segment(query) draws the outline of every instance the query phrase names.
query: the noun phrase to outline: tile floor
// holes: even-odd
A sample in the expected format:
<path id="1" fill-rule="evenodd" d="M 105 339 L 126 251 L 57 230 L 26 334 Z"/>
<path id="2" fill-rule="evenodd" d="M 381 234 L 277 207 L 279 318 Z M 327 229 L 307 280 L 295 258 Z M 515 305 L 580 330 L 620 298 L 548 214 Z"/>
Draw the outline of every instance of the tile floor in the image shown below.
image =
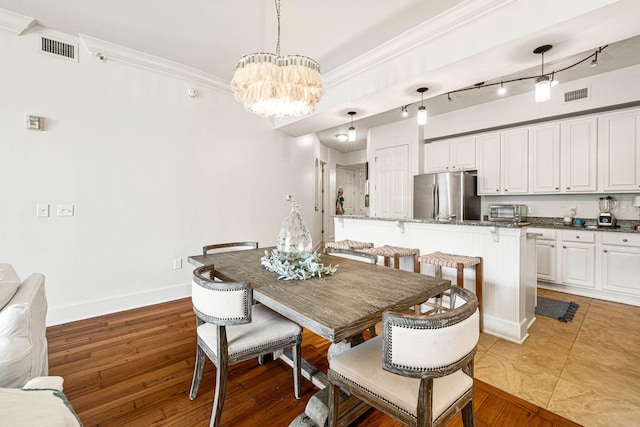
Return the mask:
<path id="1" fill-rule="evenodd" d="M 580 306 L 572 322 L 564 323 L 555 319 L 539 316 L 529 331 L 529 337 L 522 346 L 485 334 L 481 334 L 475 364 L 474 376 L 479 379 L 562 416 L 588 427 L 640 426 L 640 307 L 610 302 L 542 289 L 538 289 L 538 296 L 574 302 Z"/>

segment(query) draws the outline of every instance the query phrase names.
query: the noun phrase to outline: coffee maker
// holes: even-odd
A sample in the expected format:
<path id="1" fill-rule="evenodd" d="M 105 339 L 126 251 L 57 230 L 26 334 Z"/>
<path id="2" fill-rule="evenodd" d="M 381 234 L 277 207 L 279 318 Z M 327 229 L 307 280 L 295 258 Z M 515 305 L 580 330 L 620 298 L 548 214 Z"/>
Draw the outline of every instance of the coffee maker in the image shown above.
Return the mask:
<path id="1" fill-rule="evenodd" d="M 611 212 L 617 206 L 617 202 L 614 198 L 609 196 L 599 198 L 599 204 L 600 212 L 598 216 L 598 227 L 615 227 L 616 223 L 616 219 Z"/>

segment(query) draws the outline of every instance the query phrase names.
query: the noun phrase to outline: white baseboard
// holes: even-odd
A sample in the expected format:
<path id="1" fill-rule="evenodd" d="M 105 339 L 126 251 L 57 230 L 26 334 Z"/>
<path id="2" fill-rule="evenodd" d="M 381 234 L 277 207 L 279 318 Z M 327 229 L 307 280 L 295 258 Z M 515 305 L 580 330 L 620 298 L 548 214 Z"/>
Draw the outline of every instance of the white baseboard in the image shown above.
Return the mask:
<path id="1" fill-rule="evenodd" d="M 523 323 L 511 322 L 501 318 L 497 318 L 483 313 L 483 332 L 518 344 L 524 343 L 528 337 L 527 326 Z"/>
<path id="2" fill-rule="evenodd" d="M 191 283 L 185 283 L 151 291 L 119 295 L 112 298 L 92 301 L 72 305 L 57 307 L 49 307 L 47 315 L 47 326 L 51 326 L 117 312 L 146 306 L 191 296 Z"/>

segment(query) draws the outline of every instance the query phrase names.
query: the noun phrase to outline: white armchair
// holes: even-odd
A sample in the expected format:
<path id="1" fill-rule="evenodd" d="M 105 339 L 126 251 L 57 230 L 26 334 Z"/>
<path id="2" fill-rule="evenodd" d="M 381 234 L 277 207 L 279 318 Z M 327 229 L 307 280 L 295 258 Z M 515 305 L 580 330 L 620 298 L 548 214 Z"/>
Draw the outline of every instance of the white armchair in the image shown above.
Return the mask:
<path id="1" fill-rule="evenodd" d="M 11 388 L 22 388 L 31 378 L 48 375 L 48 349 L 46 337 L 46 325 L 47 303 L 44 288 L 44 276 L 40 274 L 32 274 L 22 283 L 10 264 L 0 263 L 0 387 Z"/>

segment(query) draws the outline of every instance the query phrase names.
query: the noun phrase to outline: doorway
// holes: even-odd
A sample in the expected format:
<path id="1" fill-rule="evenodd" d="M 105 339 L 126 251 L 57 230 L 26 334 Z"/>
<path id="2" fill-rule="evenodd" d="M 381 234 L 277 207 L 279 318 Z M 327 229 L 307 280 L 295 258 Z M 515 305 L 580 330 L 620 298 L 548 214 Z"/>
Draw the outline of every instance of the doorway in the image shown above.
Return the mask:
<path id="1" fill-rule="evenodd" d="M 336 193 L 335 197 L 337 200 L 337 190 L 343 188 L 343 205 L 344 214 L 349 215 L 367 215 L 367 210 L 365 202 L 366 168 L 364 163 L 360 164 L 350 165 L 344 166 L 340 165 L 336 165 Z"/>

